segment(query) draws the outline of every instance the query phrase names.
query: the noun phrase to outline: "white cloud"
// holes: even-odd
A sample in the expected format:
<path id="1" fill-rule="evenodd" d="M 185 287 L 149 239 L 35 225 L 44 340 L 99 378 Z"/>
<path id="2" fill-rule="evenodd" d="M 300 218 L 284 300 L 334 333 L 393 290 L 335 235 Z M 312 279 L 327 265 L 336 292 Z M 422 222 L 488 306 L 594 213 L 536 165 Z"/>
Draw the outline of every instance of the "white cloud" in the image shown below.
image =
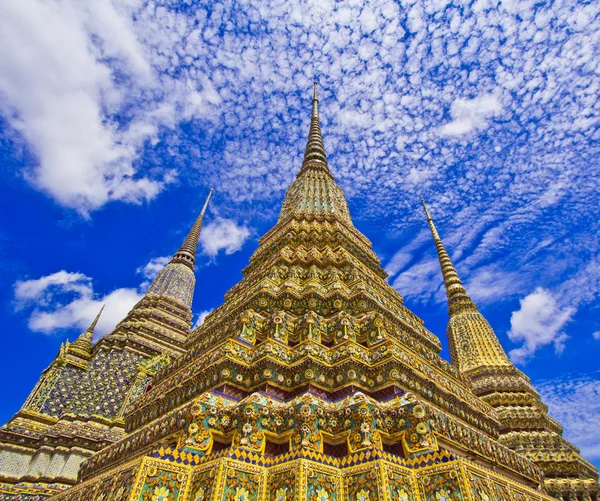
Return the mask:
<path id="1" fill-rule="evenodd" d="M 140 43 L 131 14 L 140 7 L 137 1 L 118 3 L 108 0 L 104 2 L 62 2 L 35 0 L 8 0 L 0 4 L 0 43 L 6 50 L 0 51 L 0 111 L 16 131 L 26 140 L 37 159 L 37 165 L 26 172 L 26 177 L 32 184 L 48 194 L 64 206 L 75 208 L 84 215 L 112 200 L 136 203 L 153 199 L 174 176 L 170 169 L 156 169 L 151 175 L 143 173 L 137 159 L 146 141 L 155 141 L 161 126 L 172 127 L 179 119 L 189 119 L 215 100 L 214 91 L 204 77 L 196 80 L 205 84 L 201 93 L 189 80 L 170 84 L 167 76 L 159 76 L 151 65 L 147 49 Z"/>
<path id="2" fill-rule="evenodd" d="M 17 281 L 14 287 L 14 294 L 19 309 L 26 305 L 27 303 L 35 301 L 39 304 L 46 305 L 56 291 L 60 291 L 64 293 L 71 292 L 82 294 L 88 291 L 90 278 L 80 273 L 71 273 L 63 270 L 50 275 L 48 275 L 35 280 Z"/>
<path id="3" fill-rule="evenodd" d="M 486 94 L 470 100 L 462 98 L 458 98 L 452 103 L 451 110 L 452 121 L 441 127 L 440 134 L 444 136 L 459 136 L 467 134 L 475 129 L 479 129 L 485 127 L 489 119 L 501 111 L 501 104 L 497 96 L 493 94 Z"/>
<path id="4" fill-rule="evenodd" d="M 536 385 L 542 397 L 544 403 L 548 405 L 550 415 L 559 421 L 564 428 L 564 434 L 566 438 L 580 448 L 583 456 L 592 461 L 600 459 L 600 428 L 597 424 L 600 413 L 600 375 L 596 373 L 589 376 L 564 378 L 557 380 L 544 381 Z"/>
<path id="5" fill-rule="evenodd" d="M 232 254 L 240 250 L 250 235 L 250 230 L 245 226 L 239 225 L 233 220 L 218 217 L 203 227 L 199 240 L 204 253 L 212 257 L 216 256 L 220 250 L 225 250 L 226 255 Z"/>
<path id="6" fill-rule="evenodd" d="M 91 20 L 71 2 L 45 2 L 34 0 L 6 0 L 0 10 L 0 39 L 5 50 L 0 54 L 0 82 L 1 108 L 14 127 L 22 133 L 39 159 L 39 164 L 29 175 L 30 180 L 64 205 L 77 208 L 84 212 L 99 207 L 111 199 L 122 199 L 136 201 L 153 198 L 161 189 L 161 183 L 147 178 L 134 179 L 135 170 L 131 163 L 135 155 L 136 144 L 124 144 L 116 130 L 117 124 L 107 120 L 103 110 L 103 98 L 114 103 L 121 99 L 112 82 L 111 70 L 107 65 L 99 62 L 101 56 L 90 42 L 85 23 Z M 116 56 L 120 52 L 118 36 L 110 38 L 111 53 Z M 113 18 L 117 15 L 108 1 L 103 10 Z M 108 33 L 97 32 L 100 37 Z"/>
<path id="7" fill-rule="evenodd" d="M 195 329 L 205 322 L 204 321 L 208 315 L 214 311 L 214 309 L 208 309 L 210 310 L 201 311 L 198 315 L 197 319 L 192 328 L 192 330 Z"/>
<path id="8" fill-rule="evenodd" d="M 561 330 L 575 312 L 575 308 L 561 308 L 549 290 L 538 288 L 520 301 L 520 309 L 511 314 L 511 328 L 508 333 L 509 338 L 516 343 L 523 343 L 522 347 L 511 350 L 509 354 L 512 361 L 520 364 L 524 363 L 540 348 L 549 344 L 554 344 L 556 353 L 561 353 L 564 349 L 564 343 L 568 337 Z"/>
<path id="9" fill-rule="evenodd" d="M 95 331 L 96 338 L 111 331 L 126 315 L 137 302 L 142 298 L 142 294 L 136 289 L 128 288 L 119 288 L 101 296 L 94 294 L 91 278 L 79 273 L 73 273 L 62 270 L 51 275 L 44 276 L 38 279 L 16 282 L 14 288 L 15 297 L 18 309 L 29 310 L 28 326 L 32 331 L 47 334 L 53 334 L 65 329 L 77 328 L 82 331 L 87 328 L 103 306 L 105 306 Z"/>
<path id="10" fill-rule="evenodd" d="M 139 267 L 136 272 L 141 275 L 148 280 L 153 280 L 160 271 L 168 264 L 172 257 L 173 256 L 162 256 L 153 258 L 147 263 L 143 266 Z"/>
<path id="11" fill-rule="evenodd" d="M 597 331 L 592 334 L 592 335 L 595 340 L 600 340 L 600 331 Z"/>
<path id="12" fill-rule="evenodd" d="M 152 282 L 159 272 L 168 264 L 172 257 L 173 256 L 162 256 L 153 258 L 147 263 L 136 270 L 136 273 L 142 275 L 145 280 L 139 285 L 139 290 L 145 293 L 152 283 Z"/>

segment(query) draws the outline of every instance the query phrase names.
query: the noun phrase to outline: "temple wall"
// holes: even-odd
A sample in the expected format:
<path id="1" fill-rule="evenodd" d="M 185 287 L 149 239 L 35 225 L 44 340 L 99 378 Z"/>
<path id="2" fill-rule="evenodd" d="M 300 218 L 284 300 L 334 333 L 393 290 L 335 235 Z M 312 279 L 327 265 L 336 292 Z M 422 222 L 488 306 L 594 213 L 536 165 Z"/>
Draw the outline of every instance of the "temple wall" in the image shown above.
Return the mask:
<path id="1" fill-rule="evenodd" d="M 30 452 L 6 449 L 0 450 L 0 476 L 5 479 L 11 479 L 18 480 L 22 478 L 33 479 L 37 477 L 42 478 L 58 478 L 62 480 L 76 482 L 78 471 L 81 464 L 89 455 L 63 448 L 52 449 L 46 446 L 38 450 Z"/>
<path id="2" fill-rule="evenodd" d="M 9 448 L 0 450 L 0 475 L 10 477 L 18 478 L 25 472 L 29 470 L 29 466 L 32 460 L 35 451 L 26 452 L 25 450 L 14 450 Z"/>

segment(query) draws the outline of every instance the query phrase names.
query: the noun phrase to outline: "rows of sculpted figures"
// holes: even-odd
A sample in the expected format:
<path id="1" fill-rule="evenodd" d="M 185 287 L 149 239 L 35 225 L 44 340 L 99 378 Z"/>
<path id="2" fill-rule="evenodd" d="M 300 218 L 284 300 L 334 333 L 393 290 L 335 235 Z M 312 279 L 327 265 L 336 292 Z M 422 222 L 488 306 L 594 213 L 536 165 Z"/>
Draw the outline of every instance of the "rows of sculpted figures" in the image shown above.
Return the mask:
<path id="1" fill-rule="evenodd" d="M 0 431 L 0 499 L 86 501 L 295 501 L 542 501 L 599 501 L 598 471 L 562 435 L 562 426 L 551 417 L 529 379 L 511 363 L 493 330 L 466 292 L 424 202 L 425 214 L 438 254 L 448 300 L 449 321 L 447 331 L 452 363 L 440 358 L 441 342 L 404 303 L 402 296 L 386 282 L 386 275 L 367 238 L 354 227 L 343 192 L 330 172 L 319 122 L 317 90 L 315 83 L 308 140 L 301 168 L 287 191 L 277 223 L 260 240 L 241 281 L 228 291 L 223 304 L 191 331 L 196 249 L 210 194 L 184 242 L 141 299 L 113 331 L 93 344 L 94 323 L 73 342 L 64 344 L 19 411 Z"/>

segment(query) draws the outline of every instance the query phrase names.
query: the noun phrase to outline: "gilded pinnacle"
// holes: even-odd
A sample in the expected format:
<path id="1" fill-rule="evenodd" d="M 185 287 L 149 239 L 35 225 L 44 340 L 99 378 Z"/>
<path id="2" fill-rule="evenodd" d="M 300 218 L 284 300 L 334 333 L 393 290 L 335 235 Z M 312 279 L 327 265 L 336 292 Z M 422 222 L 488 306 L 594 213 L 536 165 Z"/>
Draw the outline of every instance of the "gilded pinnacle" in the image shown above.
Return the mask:
<path id="1" fill-rule="evenodd" d="M 90 325 L 87 330 L 87 332 L 93 333 L 95 329 L 101 315 L 105 307 L 105 305 L 103 305 L 101 309 L 93 321 Z"/>
<path id="2" fill-rule="evenodd" d="M 191 229 L 179 250 L 172 259 L 171 262 L 185 264 L 193 270 L 194 268 L 198 242 L 200 235 L 204 217 L 213 189 L 211 188 L 200 213 L 194 223 Z"/>
<path id="3" fill-rule="evenodd" d="M 321 167 L 328 171 L 327 161 L 320 125 L 318 106 L 318 87 L 317 82 L 314 82 L 312 105 L 311 121 L 306 149 L 303 161 L 302 168 L 300 172 L 304 171 L 306 167 Z"/>
<path id="4" fill-rule="evenodd" d="M 425 199 L 421 199 L 430 228 L 436 247 L 444 281 L 449 304 L 449 313 L 451 316 L 455 313 L 467 309 L 477 311 L 476 307 L 468 295 L 456 271 L 444 246 L 424 200 Z"/>
<path id="5" fill-rule="evenodd" d="M 422 200 L 427 218 L 435 243 L 441 267 L 448 300 L 450 320 L 447 329 L 448 340 L 452 362 L 463 373 L 483 367 L 498 366 L 510 367 L 511 363 L 491 326 L 479 311 L 468 295 L 451 261 L 438 233 L 424 200 Z"/>
<path id="6" fill-rule="evenodd" d="M 88 353 L 91 352 L 92 345 L 93 341 L 93 334 L 100 317 L 103 311 L 105 306 L 103 305 L 101 309 L 86 331 L 83 332 L 70 346 L 71 351 L 76 350 L 83 350 L 84 353 Z"/>

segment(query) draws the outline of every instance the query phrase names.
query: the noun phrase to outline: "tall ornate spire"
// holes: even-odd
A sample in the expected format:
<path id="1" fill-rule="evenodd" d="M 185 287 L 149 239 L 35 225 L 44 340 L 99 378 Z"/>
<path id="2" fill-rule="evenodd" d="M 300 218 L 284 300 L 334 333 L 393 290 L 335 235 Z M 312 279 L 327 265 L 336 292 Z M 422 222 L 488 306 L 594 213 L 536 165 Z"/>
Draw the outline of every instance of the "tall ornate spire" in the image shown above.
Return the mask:
<path id="1" fill-rule="evenodd" d="M 468 295 L 448 255 L 426 205 L 425 201 L 421 199 L 434 240 L 439 258 L 448 299 L 450 320 L 447 327 L 447 334 L 452 363 L 463 373 L 487 367 L 512 366 L 494 331 Z"/>
<path id="2" fill-rule="evenodd" d="M 190 269 L 194 269 L 197 247 L 198 242 L 202 226 L 203 220 L 213 189 L 211 188 L 200 213 L 194 223 L 191 229 L 179 250 L 172 258 L 171 262 L 176 263 L 181 263 L 187 265 Z"/>
<path id="3" fill-rule="evenodd" d="M 318 96 L 317 82 L 314 82 L 311 121 L 306 149 L 301 172 L 308 166 L 318 166 L 328 170 L 327 160 L 320 126 L 318 103 L 319 103 Z"/>
<path id="4" fill-rule="evenodd" d="M 477 311 L 477 308 L 468 295 L 456 271 L 444 246 L 424 200 L 425 199 L 421 199 L 436 247 L 441 267 L 449 304 L 449 312 L 450 316 L 464 310 Z"/>
<path id="5" fill-rule="evenodd" d="M 196 280 L 194 270 L 197 246 L 205 213 L 213 190 L 211 189 L 199 214 L 180 248 L 169 262 L 155 277 L 146 294 L 130 311 L 111 334 L 101 341 L 106 342 L 124 335 L 159 352 L 178 357 L 183 352 L 191 324 L 192 315 L 191 310 Z"/>

